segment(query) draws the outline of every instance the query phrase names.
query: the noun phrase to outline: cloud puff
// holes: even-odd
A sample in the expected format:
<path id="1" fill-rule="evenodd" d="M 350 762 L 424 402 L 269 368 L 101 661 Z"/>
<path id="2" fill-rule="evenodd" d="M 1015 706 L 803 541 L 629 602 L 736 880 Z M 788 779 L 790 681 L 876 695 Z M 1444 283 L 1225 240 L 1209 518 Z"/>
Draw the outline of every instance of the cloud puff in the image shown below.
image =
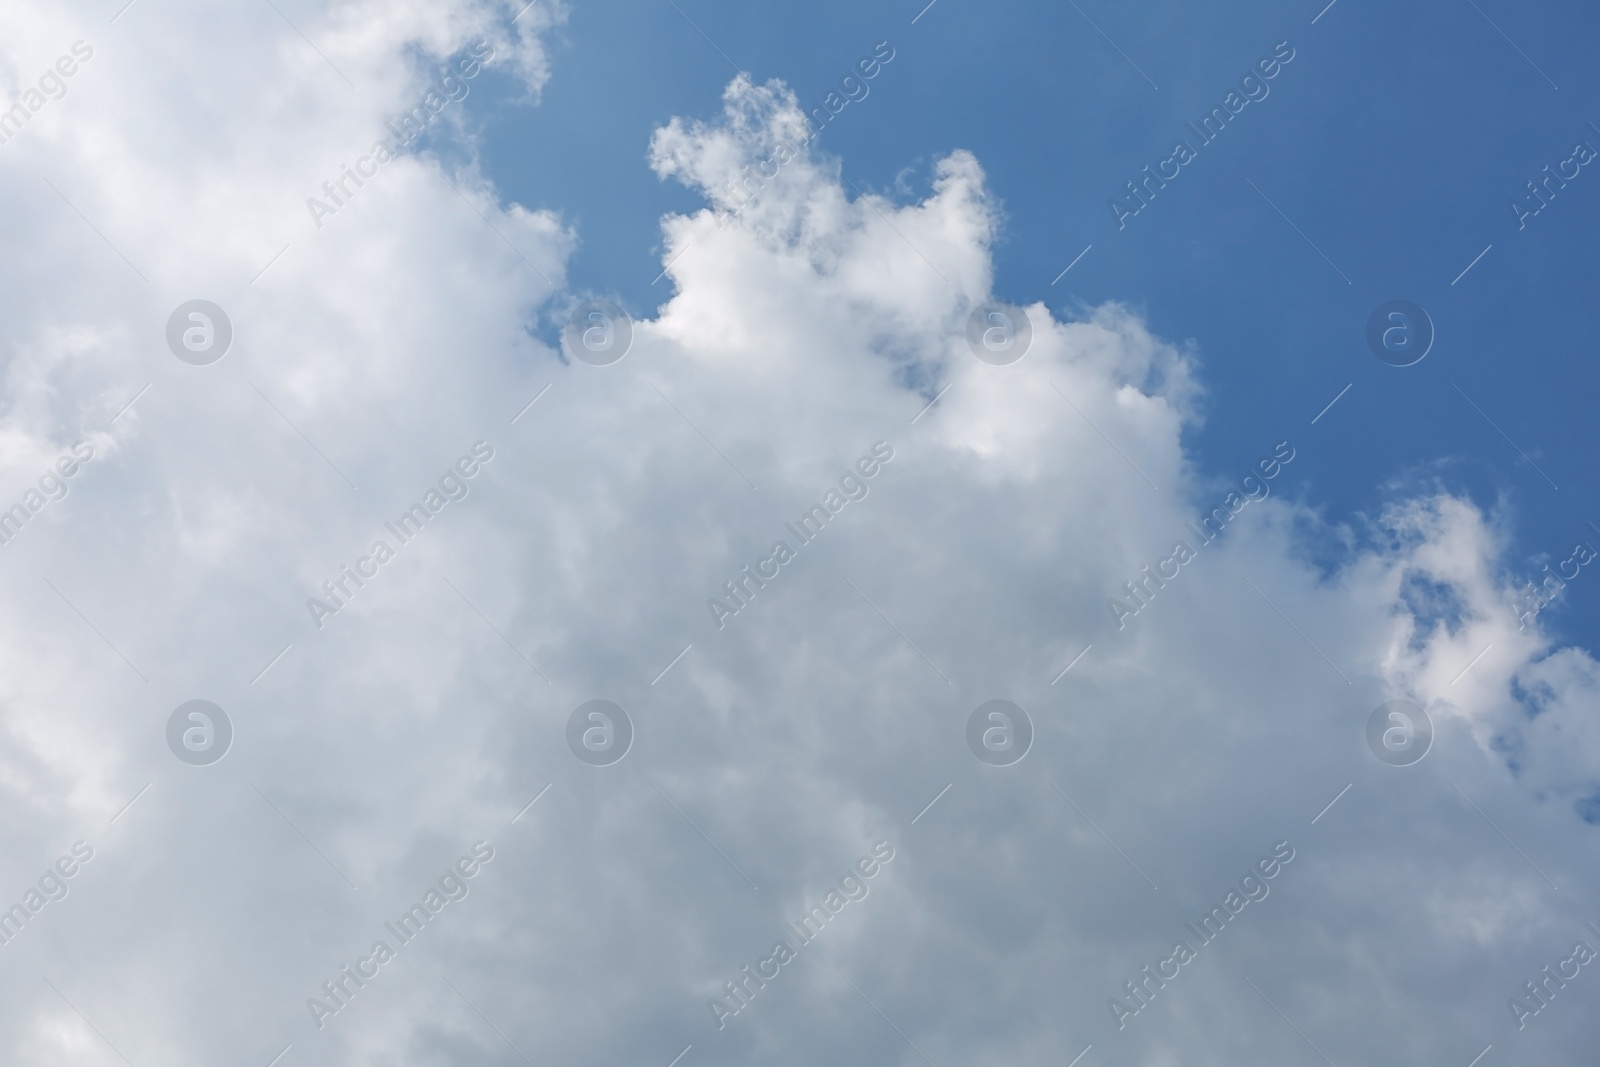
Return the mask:
<path id="1" fill-rule="evenodd" d="M 531 92 L 549 73 L 537 37 L 557 15 L 462 2 L 286 11 L 316 48 L 273 13 L 137 6 L 117 19 L 69 96 L 8 145 L 8 261 L 3 462 L 16 496 L 78 439 L 96 450 L 70 490 L 3 547 L 0 788 L 10 811 L 0 893 L 21 895 L 75 839 L 97 849 L 71 889 L 3 947 L 8 1062 L 110 1062 L 109 1042 L 135 1063 L 267 1062 L 282 1049 L 303 1063 L 619 1061 L 762 1062 L 1069 1059 L 1218 1063 L 1307 1055 L 1277 1008 L 1335 1061 L 1474 1054 L 1490 1041 L 1560 1049 L 1587 1025 L 1576 990 L 1518 1032 L 1505 1001 L 1580 938 L 1594 866 L 1582 817 L 1597 752 L 1583 714 L 1594 661 L 1516 626 L 1496 527 L 1468 502 L 1434 490 L 1401 501 L 1364 531 L 1328 530 L 1288 463 L 1211 545 L 1190 530 L 1239 480 L 1208 475 L 1183 438 L 1204 412 L 1198 357 L 1114 304 L 1067 317 L 1036 303 L 1027 358 L 995 368 L 966 349 L 966 318 L 991 292 L 999 215 L 977 158 L 959 151 L 935 163 L 927 196 L 907 203 L 848 186 L 837 161 L 805 147 L 734 216 L 728 184 L 804 126 L 786 88 L 735 80 L 715 121 L 672 121 L 648 146 L 656 170 L 705 194 L 707 210 L 663 220 L 672 299 L 639 322 L 628 358 L 604 369 L 561 357 L 534 337 L 571 302 L 562 267 L 576 237 L 558 217 L 505 204 L 473 165 L 470 122 L 452 130 L 466 165 L 402 154 L 319 230 L 302 203 L 477 38 L 497 43 Z M 895 851 L 870 888 L 720 1028 L 709 1001 L 738 1005 L 729 988 L 882 841 Z M 328 990 L 479 839 L 497 855 L 377 978 Z M 1176 978 L 1128 991 L 1261 861 L 1293 852 L 1269 884 Z M 197 295 L 227 308 L 237 340 L 221 363 L 193 368 L 164 351 L 167 315 Z M 209 768 L 175 760 L 163 733 L 172 708 L 198 696 L 222 704 L 235 724 L 234 750 Z M 1413 768 L 1380 764 L 1363 739 L 1371 711 L 1397 697 L 1429 709 L 1436 749 Z M 582 764 L 566 746 L 568 715 L 595 697 L 617 701 L 633 719 L 634 749 L 610 768 Z M 1029 712 L 1034 749 L 1011 768 L 981 764 L 965 741 L 972 709 L 1000 697 Z M 492 449 L 470 488 L 402 542 L 391 526 L 477 441 Z M 881 442 L 893 458 L 803 547 L 789 528 Z M 705 604 L 781 540 L 797 552 L 720 630 Z M 379 540 L 395 553 L 318 626 L 305 604 Z M 1121 627 L 1107 603 L 1183 540 L 1195 554 Z M 8 71 L 83 35 L 65 15 L 21 15 Z M 1308 430 L 1264 424 L 1260 452 L 1337 448 Z"/>

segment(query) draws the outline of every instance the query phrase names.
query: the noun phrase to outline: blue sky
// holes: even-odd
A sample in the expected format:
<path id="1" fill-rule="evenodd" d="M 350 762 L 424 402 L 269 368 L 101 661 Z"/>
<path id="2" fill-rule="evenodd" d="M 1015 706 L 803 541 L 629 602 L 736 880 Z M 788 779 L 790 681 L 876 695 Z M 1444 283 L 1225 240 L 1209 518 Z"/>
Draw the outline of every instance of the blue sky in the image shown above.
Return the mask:
<path id="1" fill-rule="evenodd" d="M 1600 452 L 1600 424 L 1590 417 L 1593 233 L 1600 220 L 1600 179 L 1587 168 L 1520 232 L 1508 202 L 1582 140 L 1600 149 L 1595 76 L 1587 43 L 1600 15 L 1559 6 L 1441 0 L 1395 7 L 1354 0 L 1322 5 L 1251 3 L 1169 6 L 1156 15 L 1088 0 L 1075 6 L 940 0 L 912 24 L 922 5 L 733 5 L 683 0 L 674 6 L 600 3 L 576 7 L 551 52 L 555 76 L 533 109 L 492 91 L 472 99 L 485 130 L 484 166 L 510 199 L 562 211 L 582 229 L 571 271 L 574 287 L 618 294 L 638 313 L 664 302 L 659 216 L 700 207 L 697 196 L 651 173 L 644 152 L 651 131 L 674 116 L 713 118 L 735 63 L 759 81 L 780 78 L 811 108 L 876 41 L 890 40 L 897 57 L 819 139 L 860 189 L 923 196 L 931 161 L 958 147 L 976 152 L 1009 216 L 996 256 L 997 296 L 1020 304 L 1041 300 L 1060 315 L 1110 299 L 1136 307 L 1160 335 L 1198 344 L 1208 392 L 1206 424 L 1192 438 L 1202 467 L 1224 474 L 1284 437 L 1306 446 L 1291 489 L 1338 520 L 1377 510 L 1392 479 L 1435 478 L 1484 505 L 1513 504 L 1513 556 L 1532 579 L 1543 554 L 1558 562 L 1600 522 L 1599 483 L 1582 457 Z M 1284 40 L 1296 55 L 1231 125 L 1120 231 L 1107 204 L 1146 164 L 1155 165 L 1245 74 Z M 1421 364 L 1395 369 L 1375 359 L 1363 340 L 1368 314 L 1389 298 L 1411 299 L 1430 313 L 1438 339 Z M 1581 642 L 1600 621 L 1600 599 L 1580 579 L 1546 620 Z M 1347 384 L 1353 387 L 1314 428 L 1310 422 Z M 1050 283 L 1088 245 L 1072 272 Z"/>

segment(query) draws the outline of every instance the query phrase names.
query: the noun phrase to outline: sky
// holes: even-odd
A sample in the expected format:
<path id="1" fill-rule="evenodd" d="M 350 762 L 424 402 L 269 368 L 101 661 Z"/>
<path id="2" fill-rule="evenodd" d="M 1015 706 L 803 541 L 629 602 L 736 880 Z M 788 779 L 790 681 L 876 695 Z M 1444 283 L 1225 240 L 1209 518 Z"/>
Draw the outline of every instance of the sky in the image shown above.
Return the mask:
<path id="1" fill-rule="evenodd" d="M 828 4 L 772 10 L 693 2 L 76 0 L 0 14 L 0 307 L 0 1057 L 6 1064 L 501 1067 L 517 1064 L 1272 1064 L 1580 1062 L 1600 1037 L 1600 731 L 1591 566 L 1600 550 L 1587 365 L 1600 124 L 1587 56 L 1597 16 L 1574 5 L 1243 3 L 1146 11 L 1094 2 Z"/>

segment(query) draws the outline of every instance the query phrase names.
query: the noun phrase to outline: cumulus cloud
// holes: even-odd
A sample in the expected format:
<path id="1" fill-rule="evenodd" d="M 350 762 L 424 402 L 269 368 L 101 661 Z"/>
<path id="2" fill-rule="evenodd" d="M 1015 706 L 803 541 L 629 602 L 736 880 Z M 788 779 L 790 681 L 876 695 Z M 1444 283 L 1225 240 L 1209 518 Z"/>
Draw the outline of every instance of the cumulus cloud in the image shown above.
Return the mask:
<path id="1" fill-rule="evenodd" d="M 1335 446 L 1297 426 L 1262 425 L 1261 456 L 1279 458 L 1263 498 L 1237 505 L 1245 472 L 1214 474 L 1183 443 L 1204 412 L 1203 369 L 1192 345 L 1156 337 L 1128 307 L 1030 308 L 1031 350 L 1007 368 L 974 359 L 965 322 L 992 292 L 999 213 L 977 157 L 958 151 L 933 164 L 927 195 L 906 201 L 850 187 L 837 160 L 806 144 L 751 196 L 728 187 L 805 127 L 783 85 L 733 81 L 721 117 L 673 120 L 645 147 L 658 173 L 704 194 L 706 209 L 662 221 L 672 298 L 636 323 L 630 354 L 607 368 L 572 360 L 536 340 L 575 301 L 562 269 L 577 236 L 558 216 L 505 203 L 476 166 L 469 118 L 439 128 L 456 152 L 404 151 L 318 228 L 304 206 L 479 39 L 535 94 L 550 72 L 541 41 L 560 11 L 458 1 L 335 7 L 234 10 L 139 4 L 105 25 L 58 13 L 16 14 L 3 63 L 19 79 L 92 30 L 96 58 L 6 146 L 8 321 L 0 433 L 8 502 L 81 439 L 95 457 L 1 549 L 0 792 L 9 811 L 1 892 L 18 901 L 77 839 L 96 854 L 3 948 L 8 1063 L 249 1062 L 362 1063 L 661 1062 L 883 1062 L 1096 1061 L 1214 1063 L 1301 1059 L 1470 1058 L 1492 1040 L 1538 1054 L 1570 1046 L 1590 1024 L 1574 989 L 1518 1030 L 1505 1002 L 1588 933 L 1594 769 L 1593 658 L 1518 626 L 1497 521 L 1441 489 L 1408 495 L 1364 530 L 1329 529 L 1285 455 Z M 224 306 L 237 336 L 220 363 L 190 367 L 165 350 L 167 315 L 196 296 Z M 1364 741 L 1371 710 L 1400 697 L 1428 709 L 1435 750 L 1411 768 L 1379 763 Z M 211 767 L 179 763 L 163 734 L 174 707 L 200 697 L 227 709 L 234 748 Z M 1021 763 L 989 767 L 967 748 L 969 714 L 996 697 L 1026 709 L 1036 737 Z M 572 709 L 602 697 L 631 716 L 634 747 L 611 767 L 580 763 L 565 740 Z M 389 928 L 480 840 L 495 854 L 403 949 Z M 877 848 L 894 854 L 808 946 L 791 928 Z M 389 528 L 481 442 L 465 491 L 404 540 Z M 807 544 L 789 529 L 867 455 L 879 468 Z M 725 586 L 781 542 L 795 555 L 735 602 Z M 1172 979 L 1128 991 L 1182 939 L 1197 951 Z M 763 984 L 743 982 L 782 938 L 799 951 Z M 364 985 L 342 980 L 381 940 L 396 952 Z M 341 572 L 382 540 L 394 553 L 359 585 Z M 1188 930 L 1217 904 L 1232 916 L 1211 945 Z M 1223 902 L 1248 872 L 1271 889 L 1235 911 Z M 1190 528 L 1220 504 L 1231 517 L 1211 544 Z M 1193 551 L 1172 578 L 1147 580 L 1180 541 Z M 308 610 L 337 582 L 331 618 Z"/>

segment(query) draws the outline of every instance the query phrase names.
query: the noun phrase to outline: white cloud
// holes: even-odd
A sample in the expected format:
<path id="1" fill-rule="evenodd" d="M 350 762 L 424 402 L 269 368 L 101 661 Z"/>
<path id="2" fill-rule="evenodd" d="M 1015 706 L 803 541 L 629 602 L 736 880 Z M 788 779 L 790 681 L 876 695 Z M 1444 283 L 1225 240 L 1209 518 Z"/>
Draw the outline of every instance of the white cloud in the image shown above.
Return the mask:
<path id="1" fill-rule="evenodd" d="M 1496 528 L 1468 502 L 1433 492 L 1403 502 L 1324 571 L 1308 547 L 1338 537 L 1303 500 L 1293 463 L 1121 631 L 1105 603 L 1226 493 L 1182 446 L 1203 407 L 1195 354 L 1113 305 L 1067 321 L 1034 304 L 1032 350 L 1011 368 L 980 363 L 965 349 L 965 317 L 990 296 L 998 213 L 971 153 L 941 159 L 922 201 L 855 194 L 828 156 L 798 157 L 727 226 L 709 210 L 664 221 L 674 294 L 612 368 L 565 361 L 527 331 L 569 300 L 562 267 L 576 237 L 555 216 L 504 204 L 471 162 L 471 123 L 458 127 L 461 170 L 424 155 L 399 158 L 319 231 L 302 202 L 417 98 L 442 61 L 487 35 L 534 92 L 551 73 L 537 38 L 557 17 L 460 2 L 285 9 L 331 64 L 272 12 L 140 4 L 106 26 L 58 13 L 16 14 L 3 65 L 21 76 L 92 30 L 97 52 L 67 95 L 5 147 L 7 337 L 1 456 L 10 500 L 77 439 L 97 449 L 69 493 L 1 549 L 0 792 L 9 811 L 0 893 L 13 900 L 76 838 L 92 840 L 98 858 L 1 953 L 9 1063 L 117 1063 L 78 1010 L 134 1063 L 266 1062 L 288 1043 L 295 1063 L 517 1063 L 505 1037 L 536 1062 L 668 1061 L 690 1042 L 695 1062 L 916 1059 L 867 998 L 937 1064 L 1071 1057 L 1092 1042 L 1105 1062 L 1247 1062 L 1312 1055 L 1243 979 L 1252 980 L 1336 1062 L 1474 1054 L 1491 1040 L 1536 1056 L 1584 1032 L 1577 989 L 1516 1035 L 1503 1001 L 1579 936 L 1593 865 L 1576 812 L 1600 744 L 1584 715 L 1594 660 L 1515 627 Z M 735 81 L 719 120 L 671 124 L 650 146 L 654 166 L 724 207 L 723 184 L 800 127 L 787 90 Z M 898 850 L 870 895 L 718 1032 L 705 1002 L 878 839 Z M 318 1032 L 304 1004 L 478 837 L 499 854 L 432 928 Z M 1281 839 L 1298 850 L 1271 890 L 1119 1034 L 1105 1004 Z M 704 604 L 880 439 L 895 457 L 777 580 L 719 632 Z M 480 439 L 496 450 L 481 475 L 319 630 L 304 603 Z M 1370 710 L 1403 695 L 1434 713 L 1436 751 L 1410 769 L 1378 764 L 1362 740 Z M 1022 704 L 1038 729 L 1033 752 L 1011 769 L 982 766 L 964 747 L 967 714 L 997 695 Z M 638 730 L 633 752 L 613 768 L 584 767 L 563 746 L 568 713 L 600 695 L 624 705 Z M 207 769 L 174 760 L 161 733 L 171 709 L 199 695 L 224 705 L 238 729 L 234 752 Z M 191 368 L 163 349 L 170 309 L 199 295 L 228 309 L 237 339 L 221 363 Z M 1260 448 L 1328 449 L 1327 437 L 1263 424 Z"/>

